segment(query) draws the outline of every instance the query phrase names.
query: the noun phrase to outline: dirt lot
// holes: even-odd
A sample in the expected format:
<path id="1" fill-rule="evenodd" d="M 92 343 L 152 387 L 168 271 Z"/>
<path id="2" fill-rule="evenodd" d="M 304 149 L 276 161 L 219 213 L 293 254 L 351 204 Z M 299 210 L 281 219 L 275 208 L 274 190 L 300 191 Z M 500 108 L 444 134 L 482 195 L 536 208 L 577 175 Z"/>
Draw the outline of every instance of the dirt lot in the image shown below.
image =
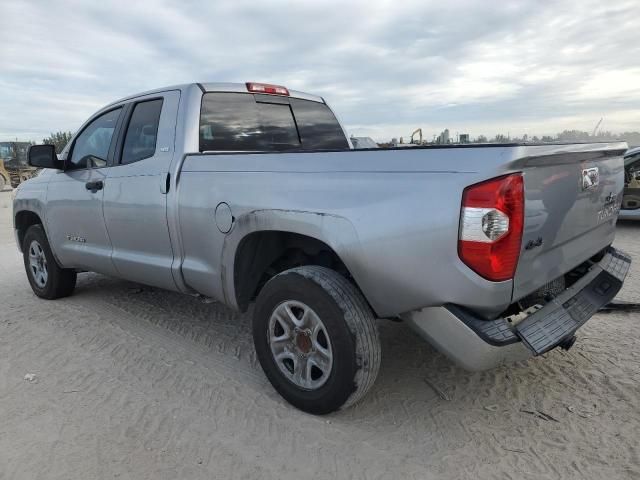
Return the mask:
<path id="1" fill-rule="evenodd" d="M 237 315 L 219 305 L 94 274 L 80 274 L 75 296 L 54 302 L 41 301 L 31 293 L 12 237 L 9 192 L 2 192 L 0 202 L 0 479 L 84 479 L 383 478 L 536 478 L 640 478 L 640 314 L 598 314 L 582 329 L 576 346 L 568 352 L 556 351 L 523 364 L 472 375 L 455 367 L 401 324 L 381 320 L 384 360 L 376 386 L 360 405 L 329 417 L 313 417 L 290 408 L 271 388 L 257 363 L 250 340 L 250 315 Z M 640 300 L 640 224 L 620 225 L 617 245 L 635 256 L 635 264 L 620 299 Z M 33 381 L 24 380 L 26 374 L 35 374 Z"/>

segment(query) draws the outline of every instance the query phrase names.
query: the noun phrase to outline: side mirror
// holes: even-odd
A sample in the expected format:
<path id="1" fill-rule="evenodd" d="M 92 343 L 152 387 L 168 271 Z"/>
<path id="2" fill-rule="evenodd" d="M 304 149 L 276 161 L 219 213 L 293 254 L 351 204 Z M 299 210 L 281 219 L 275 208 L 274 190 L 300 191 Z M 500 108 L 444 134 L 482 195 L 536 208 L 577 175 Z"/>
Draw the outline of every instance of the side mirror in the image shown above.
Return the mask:
<path id="1" fill-rule="evenodd" d="M 29 165 L 40 168 L 63 169 L 63 162 L 58 159 L 56 154 L 54 145 L 33 145 L 29 147 L 27 155 Z"/>

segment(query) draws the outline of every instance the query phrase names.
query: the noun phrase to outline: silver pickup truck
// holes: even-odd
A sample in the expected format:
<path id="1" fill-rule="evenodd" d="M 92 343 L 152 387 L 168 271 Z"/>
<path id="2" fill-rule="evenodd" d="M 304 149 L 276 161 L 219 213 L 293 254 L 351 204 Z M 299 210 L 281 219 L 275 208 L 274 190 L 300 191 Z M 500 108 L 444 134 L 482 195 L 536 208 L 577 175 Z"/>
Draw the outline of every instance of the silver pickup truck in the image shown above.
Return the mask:
<path id="1" fill-rule="evenodd" d="M 436 146 L 407 149 L 352 149 L 345 132 L 323 98 L 272 85 L 205 83 L 159 89 L 119 100 L 98 111 L 81 127 L 58 158 L 50 145 L 31 146 L 29 164 L 46 170 L 20 186 L 14 201 L 15 231 L 31 287 L 38 297 L 53 299 L 72 294 L 78 272 L 91 271 L 170 290 L 209 297 L 241 312 L 253 305 L 253 333 L 257 355 L 268 379 L 288 402 L 306 411 L 321 415 L 355 403 L 373 386 L 382 357 L 376 323 L 378 318 L 401 319 L 461 366 L 476 371 L 573 345 L 576 330 L 619 292 L 631 262 L 627 255 L 611 247 L 624 186 L 623 143 L 531 145 L 517 144 Z"/>

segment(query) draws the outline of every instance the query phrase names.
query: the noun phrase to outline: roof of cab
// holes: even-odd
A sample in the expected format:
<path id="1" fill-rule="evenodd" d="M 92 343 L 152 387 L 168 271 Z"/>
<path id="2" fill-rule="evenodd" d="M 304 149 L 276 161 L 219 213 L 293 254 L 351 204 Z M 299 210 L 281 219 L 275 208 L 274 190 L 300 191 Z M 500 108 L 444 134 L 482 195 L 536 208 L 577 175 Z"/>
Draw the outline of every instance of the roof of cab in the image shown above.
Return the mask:
<path id="1" fill-rule="evenodd" d="M 202 87 L 205 92 L 225 92 L 248 93 L 247 87 L 246 83 L 231 83 L 218 82 L 214 83 L 201 83 L 197 85 Z M 325 103 L 322 97 L 294 90 L 288 89 L 290 97 L 314 101 L 322 103 Z"/>
<path id="2" fill-rule="evenodd" d="M 199 83 L 195 82 L 191 83 L 169 86 L 151 90 L 127 96 L 110 103 L 105 108 L 119 103 L 139 97 L 156 93 L 164 92 L 172 90 L 178 90 L 183 91 L 192 88 L 198 88 L 205 92 L 224 92 L 249 93 L 247 89 L 246 83 L 216 82 L 211 82 Z M 289 89 L 289 96 L 291 97 L 323 103 L 325 103 L 322 97 L 302 92 Z"/>

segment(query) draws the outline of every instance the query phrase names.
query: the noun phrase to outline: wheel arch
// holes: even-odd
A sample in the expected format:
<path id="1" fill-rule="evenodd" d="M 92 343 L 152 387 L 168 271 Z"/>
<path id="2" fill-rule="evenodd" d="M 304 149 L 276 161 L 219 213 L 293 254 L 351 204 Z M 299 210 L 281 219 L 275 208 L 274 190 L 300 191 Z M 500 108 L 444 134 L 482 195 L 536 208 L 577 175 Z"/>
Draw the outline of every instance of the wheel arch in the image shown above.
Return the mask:
<path id="1" fill-rule="evenodd" d="M 246 310 L 249 304 L 269 278 L 285 270 L 298 266 L 316 264 L 337 270 L 358 286 L 357 273 L 351 268 L 359 247 L 358 237 L 352 224 L 345 218 L 340 216 L 289 210 L 259 210 L 247 213 L 237 219 L 231 232 L 225 239 L 223 249 L 222 268 L 222 278 L 226 303 L 242 311 Z"/>
<path id="2" fill-rule="evenodd" d="M 31 210 L 21 210 L 16 212 L 14 218 L 14 227 L 16 231 L 16 236 L 19 249 L 22 250 L 22 246 L 26 232 L 31 226 L 40 224 L 44 229 L 44 223 L 39 214 Z"/>

